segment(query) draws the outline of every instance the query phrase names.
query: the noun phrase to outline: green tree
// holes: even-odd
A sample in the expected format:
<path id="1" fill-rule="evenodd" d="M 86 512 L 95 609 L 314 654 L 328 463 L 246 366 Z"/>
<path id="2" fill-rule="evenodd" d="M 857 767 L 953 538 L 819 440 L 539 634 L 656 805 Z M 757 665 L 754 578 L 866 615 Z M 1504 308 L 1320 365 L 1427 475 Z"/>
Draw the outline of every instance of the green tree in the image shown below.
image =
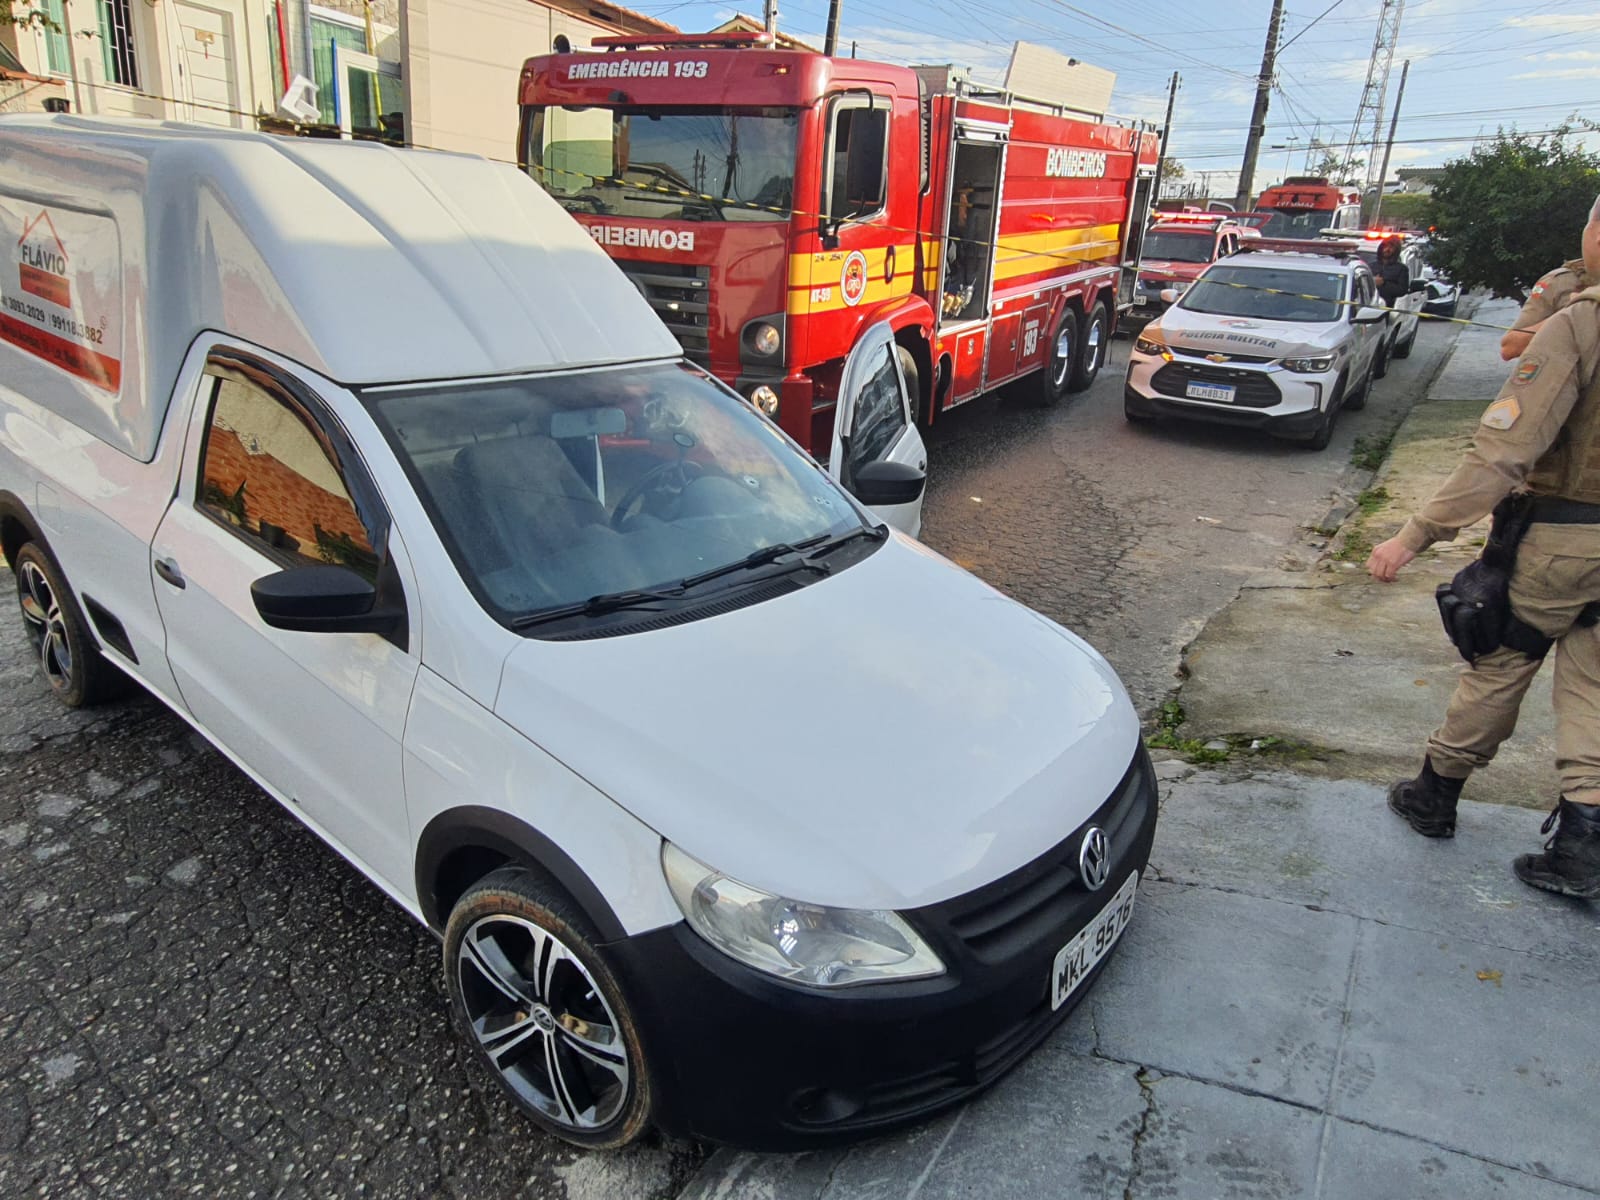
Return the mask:
<path id="1" fill-rule="evenodd" d="M 1308 174 L 1314 177 L 1323 177 L 1335 184 L 1339 184 L 1355 180 L 1365 165 L 1365 159 L 1358 156 L 1345 158 L 1334 148 L 1322 144 L 1320 157 L 1315 159 Z"/>
<path id="2" fill-rule="evenodd" d="M 1600 155 L 1586 151 L 1582 143 L 1570 140 L 1571 130 L 1565 125 L 1549 135 L 1533 136 L 1501 130 L 1492 142 L 1478 145 L 1469 156 L 1447 163 L 1433 192 L 1432 223 L 1436 229 L 1429 260 L 1463 288 L 1487 288 L 1495 295 L 1524 301 L 1529 287 L 1544 273 L 1575 255 L 1589 208 L 1600 191 Z"/>
<path id="3" fill-rule="evenodd" d="M 1162 159 L 1161 164 L 1161 172 L 1165 180 L 1179 180 L 1185 178 L 1187 173 L 1186 168 L 1182 162 L 1169 156 Z"/>

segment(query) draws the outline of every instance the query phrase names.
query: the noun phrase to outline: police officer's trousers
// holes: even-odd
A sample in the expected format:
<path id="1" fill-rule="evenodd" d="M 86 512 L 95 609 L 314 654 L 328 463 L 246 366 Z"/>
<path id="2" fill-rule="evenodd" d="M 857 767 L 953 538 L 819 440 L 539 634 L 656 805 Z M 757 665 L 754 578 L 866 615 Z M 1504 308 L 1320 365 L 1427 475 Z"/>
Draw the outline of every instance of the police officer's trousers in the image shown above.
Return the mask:
<path id="1" fill-rule="evenodd" d="M 1521 619 L 1556 640 L 1553 656 L 1557 764 L 1564 796 L 1576 804 L 1600 804 L 1600 627 L 1575 624 L 1585 606 L 1600 599 L 1600 526 L 1535 524 L 1530 528 L 1519 549 L 1510 591 L 1512 609 Z M 1442 726 L 1429 737 L 1428 752 L 1435 770 L 1445 777 L 1462 778 L 1490 762 L 1501 743 L 1513 733 L 1522 700 L 1543 661 L 1504 647 L 1462 671 Z"/>

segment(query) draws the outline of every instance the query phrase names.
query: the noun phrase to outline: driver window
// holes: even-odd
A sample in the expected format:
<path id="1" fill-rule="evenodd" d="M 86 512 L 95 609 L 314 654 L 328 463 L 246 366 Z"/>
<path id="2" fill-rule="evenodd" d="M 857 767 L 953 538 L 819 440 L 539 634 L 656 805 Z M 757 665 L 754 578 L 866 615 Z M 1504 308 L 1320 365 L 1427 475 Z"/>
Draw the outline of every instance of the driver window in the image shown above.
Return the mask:
<path id="1" fill-rule="evenodd" d="M 862 218 L 881 210 L 885 205 L 888 120 L 888 102 L 880 99 L 870 108 L 864 103 L 840 103 L 835 106 L 831 139 L 831 162 L 826 209 L 829 218 L 836 221 Z"/>
<path id="2" fill-rule="evenodd" d="M 231 373 L 214 379 L 211 416 L 201 457 L 198 503 L 201 510 L 281 565 L 334 564 L 348 567 L 370 580 L 376 579 L 380 559 L 374 548 L 375 532 L 364 524 L 325 436 L 311 417 L 297 404 Z"/>
<path id="3" fill-rule="evenodd" d="M 848 438 L 845 442 L 841 469 L 842 481 L 847 489 L 853 487 L 856 471 L 867 464 L 882 459 L 898 440 L 906 427 L 905 403 L 892 348 L 886 345 L 875 352 L 875 366 L 857 398 Z"/>

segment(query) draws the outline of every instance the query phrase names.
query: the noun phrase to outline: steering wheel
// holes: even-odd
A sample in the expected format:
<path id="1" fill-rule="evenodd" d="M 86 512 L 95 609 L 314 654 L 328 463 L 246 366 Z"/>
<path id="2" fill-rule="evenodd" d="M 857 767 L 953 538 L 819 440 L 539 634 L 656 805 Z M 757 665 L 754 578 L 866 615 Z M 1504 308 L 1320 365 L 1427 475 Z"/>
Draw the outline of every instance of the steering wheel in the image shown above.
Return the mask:
<path id="1" fill-rule="evenodd" d="M 630 509 L 648 496 L 659 493 L 671 498 L 679 498 L 690 484 L 706 473 L 705 467 L 685 457 L 668 462 L 662 463 L 649 470 L 627 490 L 614 509 L 609 522 L 613 530 L 621 531 L 630 514 Z"/>

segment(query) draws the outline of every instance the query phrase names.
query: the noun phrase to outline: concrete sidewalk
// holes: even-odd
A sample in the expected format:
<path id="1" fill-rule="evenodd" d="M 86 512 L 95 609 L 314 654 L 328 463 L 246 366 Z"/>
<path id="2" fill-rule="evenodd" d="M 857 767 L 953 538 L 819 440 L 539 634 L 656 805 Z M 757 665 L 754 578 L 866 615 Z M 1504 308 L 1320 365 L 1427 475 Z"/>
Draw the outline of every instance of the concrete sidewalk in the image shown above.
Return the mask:
<path id="1" fill-rule="evenodd" d="M 1498 357 L 1499 330 L 1517 311 L 1512 301 L 1483 304 L 1473 318 L 1484 325 L 1465 328 L 1437 378 L 1399 427 L 1388 456 L 1324 560 L 1311 572 L 1283 571 L 1253 579 L 1188 649 L 1185 661 L 1190 675 L 1181 692 L 1183 738 L 1203 742 L 1220 737 L 1238 745 L 1269 736 L 1291 742 L 1298 769 L 1378 782 L 1415 773 L 1429 732 L 1438 724 L 1462 664 L 1440 627 L 1432 591 L 1477 555 L 1488 521 L 1421 555 L 1392 585 L 1373 584 L 1362 569 L 1370 546 L 1390 536 L 1454 468 L 1486 406 L 1510 370 Z M 1517 735 L 1503 747 L 1493 767 L 1474 776 L 1465 793 L 1473 799 L 1549 810 L 1557 794 L 1548 668 L 1529 693 Z"/>
<path id="2" fill-rule="evenodd" d="M 1600 1083 L 1600 1028 L 1583 1016 L 1580 998 L 1600 986 L 1600 910 L 1531 893 L 1505 869 L 1509 856 L 1535 843 L 1538 817 L 1516 809 L 1467 803 L 1454 843 L 1401 835 L 1375 786 L 1287 774 L 1198 771 L 1170 761 L 1156 849 L 1130 930 L 1104 976 L 1062 1029 L 984 1097 L 928 1125 L 855 1147 L 794 1156 L 718 1151 L 683 1193 L 693 1200 L 939 1200 L 967 1197 L 1329 1198 L 1333 1200 L 1552 1200 L 1600 1195 L 1600 1164 L 1586 1126 Z"/>

